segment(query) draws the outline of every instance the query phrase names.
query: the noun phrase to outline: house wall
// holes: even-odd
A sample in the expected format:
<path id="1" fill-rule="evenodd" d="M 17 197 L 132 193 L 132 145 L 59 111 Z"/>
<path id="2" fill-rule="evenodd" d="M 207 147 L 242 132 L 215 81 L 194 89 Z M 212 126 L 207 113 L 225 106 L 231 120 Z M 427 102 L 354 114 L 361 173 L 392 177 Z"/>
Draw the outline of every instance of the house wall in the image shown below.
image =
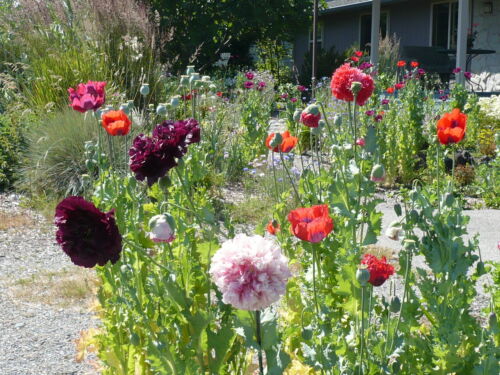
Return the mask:
<path id="1" fill-rule="evenodd" d="M 500 0 L 490 0 L 493 4 L 493 14 L 484 14 L 483 9 L 483 1 L 477 0 L 473 0 L 472 8 L 473 14 L 473 19 L 472 23 L 477 25 L 476 29 L 478 34 L 473 46 L 474 48 L 483 49 L 495 50 L 496 54 L 480 55 L 472 60 L 471 71 L 473 74 L 472 82 L 473 82 L 472 88 L 477 91 L 500 91 Z"/>

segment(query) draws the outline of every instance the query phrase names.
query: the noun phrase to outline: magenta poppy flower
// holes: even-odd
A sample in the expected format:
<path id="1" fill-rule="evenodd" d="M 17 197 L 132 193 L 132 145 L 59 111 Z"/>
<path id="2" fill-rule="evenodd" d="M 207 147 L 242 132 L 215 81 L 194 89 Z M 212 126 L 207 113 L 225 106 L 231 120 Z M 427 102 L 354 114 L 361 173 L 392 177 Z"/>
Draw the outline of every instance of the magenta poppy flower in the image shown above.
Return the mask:
<path id="1" fill-rule="evenodd" d="M 119 259 L 122 248 L 122 239 L 115 221 L 113 210 L 106 213 L 102 212 L 92 203 L 79 196 L 70 196 L 59 203 L 56 208 L 55 219 L 55 224 L 58 229 L 56 233 L 56 240 L 75 265 L 91 268 L 97 265 L 103 266 L 110 260 L 114 265 Z"/>
<path id="2" fill-rule="evenodd" d="M 251 89 L 254 85 L 254 83 L 250 81 L 246 81 L 244 84 L 244 87 L 247 89 Z"/>
<path id="3" fill-rule="evenodd" d="M 303 92 L 307 90 L 307 89 L 306 87 L 302 85 L 298 85 L 297 88 L 298 91 Z"/>
<path id="4" fill-rule="evenodd" d="M 368 116 L 373 116 L 375 113 L 375 111 L 373 110 L 368 110 L 364 113 Z"/>
<path id="5" fill-rule="evenodd" d="M 75 110 L 83 113 L 89 110 L 96 110 L 102 106 L 105 102 L 105 90 L 106 82 L 88 81 L 87 84 L 80 83 L 76 89 L 72 88 L 68 88 L 69 98 L 70 103 L 71 107 Z"/>
<path id="6" fill-rule="evenodd" d="M 248 72 L 246 73 L 245 74 L 246 78 L 249 80 L 253 80 L 255 76 L 253 72 Z"/>
<path id="7" fill-rule="evenodd" d="M 451 71 L 455 74 L 457 74 L 461 72 L 463 70 L 459 67 L 457 67 Z"/>
<path id="8" fill-rule="evenodd" d="M 470 72 L 464 72 L 464 77 L 469 80 L 472 78 L 472 73 Z"/>
<path id="9" fill-rule="evenodd" d="M 257 90 L 261 90 L 265 88 L 266 87 L 266 83 L 263 81 L 259 81 L 261 82 L 258 82 L 257 86 Z"/>
<path id="10" fill-rule="evenodd" d="M 289 100 L 293 103 L 297 102 L 298 99 L 294 97 L 293 97 Z"/>

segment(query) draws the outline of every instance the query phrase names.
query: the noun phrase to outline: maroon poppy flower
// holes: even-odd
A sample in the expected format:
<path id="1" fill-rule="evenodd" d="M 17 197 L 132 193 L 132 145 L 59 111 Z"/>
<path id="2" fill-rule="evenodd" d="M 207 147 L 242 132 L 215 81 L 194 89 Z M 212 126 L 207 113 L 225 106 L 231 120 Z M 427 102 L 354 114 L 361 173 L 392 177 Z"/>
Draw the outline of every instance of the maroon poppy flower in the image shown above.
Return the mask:
<path id="1" fill-rule="evenodd" d="M 363 258 L 361 263 L 367 265 L 367 268 L 370 273 L 370 279 L 367 281 L 374 286 L 381 286 L 390 276 L 394 274 L 394 268 L 391 264 L 387 263 L 386 256 L 379 259 L 375 256 L 371 254 L 364 254 Z"/>
<path id="2" fill-rule="evenodd" d="M 187 146 L 192 143 L 198 143 L 200 140 L 200 130 L 198 122 L 193 119 L 174 121 L 166 121 L 156 126 L 153 132 L 153 137 L 149 137 L 141 134 L 134 139 L 132 147 L 129 151 L 130 161 L 130 168 L 134 173 L 137 180 L 142 181 L 146 179 L 149 186 L 151 186 L 162 177 L 171 169 L 177 166 L 177 160 L 185 155 L 187 151 Z"/>
<path id="3" fill-rule="evenodd" d="M 97 265 L 103 266 L 109 261 L 116 263 L 119 259 L 120 253 L 122 249 L 122 239 L 115 221 L 113 210 L 107 213 L 102 212 L 92 203 L 79 196 L 70 196 L 59 203 L 56 208 L 55 219 L 55 224 L 58 228 L 56 235 L 56 240 L 74 264 L 85 267 L 90 268 Z"/>

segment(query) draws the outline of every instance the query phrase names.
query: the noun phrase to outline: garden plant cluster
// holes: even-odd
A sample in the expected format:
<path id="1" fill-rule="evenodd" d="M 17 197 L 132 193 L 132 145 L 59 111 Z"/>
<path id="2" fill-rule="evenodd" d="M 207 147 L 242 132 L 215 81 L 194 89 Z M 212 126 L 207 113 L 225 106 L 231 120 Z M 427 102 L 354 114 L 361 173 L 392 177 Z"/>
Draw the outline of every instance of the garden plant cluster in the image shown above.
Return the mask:
<path id="1" fill-rule="evenodd" d="M 99 281 L 97 313 L 102 325 L 80 341 L 80 350 L 97 353 L 103 374 L 353 374 L 500 374 L 500 263 L 482 261 L 477 238 L 465 240 L 468 217 L 464 214 L 465 195 L 479 195 L 489 207 L 499 207 L 498 181 L 500 97 L 481 100 L 458 83 L 447 91 L 438 91 L 432 78 L 416 61 L 399 61 L 387 73 L 370 64 L 362 51 L 353 51 L 340 66 L 331 66 L 332 75 L 313 87 L 280 81 L 267 71 L 247 69 L 239 71 L 222 68 L 211 76 L 202 74 L 191 64 L 179 75 L 166 75 L 154 62 L 154 52 L 145 42 L 128 36 L 120 41 L 121 49 L 110 43 L 104 57 L 88 46 L 80 50 L 95 59 L 95 68 L 83 73 L 73 66 L 55 78 L 55 54 L 43 60 L 42 53 L 23 62 L 21 50 L 9 52 L 19 57 L 0 78 L 5 89 L 0 116 L 0 141 L 13 140 L 0 154 L 0 184 L 14 180 L 16 147 L 27 149 L 17 186 L 39 196 L 48 192 L 59 199 L 55 210 L 56 241 L 76 266 L 95 268 Z M 377 209 L 388 187 L 398 188 L 399 201 L 393 207 L 398 219 L 382 229 L 382 213 Z M 85 43 L 78 36 L 56 28 L 53 33 L 37 34 L 38 42 L 48 37 L 52 43 Z M 485 286 L 488 302 L 477 315 L 471 312 L 478 286 Z M 24 121 L 44 120 L 22 138 L 17 126 L 22 108 Z M 398 251 L 376 245 L 383 234 L 396 242 Z M 113 64 L 105 56 L 121 59 L 127 69 L 112 71 Z M 39 112 L 23 109 L 21 96 L 34 107 L 45 109 Z M 230 195 L 237 187 L 244 194 L 240 200 Z M 416 256 L 424 259 L 424 267 L 414 266 Z M 0 47 L 5 39 L 16 35 L 0 33 Z M 32 68 L 40 79 L 27 79 Z M 78 51 L 64 50 L 65 57 Z M 471 73 L 455 70 L 455 75 Z"/>

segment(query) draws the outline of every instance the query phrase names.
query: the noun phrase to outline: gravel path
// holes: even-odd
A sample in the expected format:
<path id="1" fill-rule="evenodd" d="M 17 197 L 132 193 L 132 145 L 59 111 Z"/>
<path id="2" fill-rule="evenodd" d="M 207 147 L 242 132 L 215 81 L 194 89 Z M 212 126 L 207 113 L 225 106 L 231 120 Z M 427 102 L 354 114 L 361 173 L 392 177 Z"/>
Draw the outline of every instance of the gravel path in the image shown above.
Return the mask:
<path id="1" fill-rule="evenodd" d="M 80 284 L 85 280 L 82 275 L 92 278 L 92 273 L 77 269 L 55 243 L 53 229 L 43 218 L 33 212 L 19 207 L 19 197 L 15 195 L 0 195 L 0 287 L 2 291 L 0 295 L 0 375 L 31 375 L 96 374 L 90 363 L 76 363 L 75 358 L 75 342 L 81 331 L 97 325 L 89 311 L 84 289 Z"/>

